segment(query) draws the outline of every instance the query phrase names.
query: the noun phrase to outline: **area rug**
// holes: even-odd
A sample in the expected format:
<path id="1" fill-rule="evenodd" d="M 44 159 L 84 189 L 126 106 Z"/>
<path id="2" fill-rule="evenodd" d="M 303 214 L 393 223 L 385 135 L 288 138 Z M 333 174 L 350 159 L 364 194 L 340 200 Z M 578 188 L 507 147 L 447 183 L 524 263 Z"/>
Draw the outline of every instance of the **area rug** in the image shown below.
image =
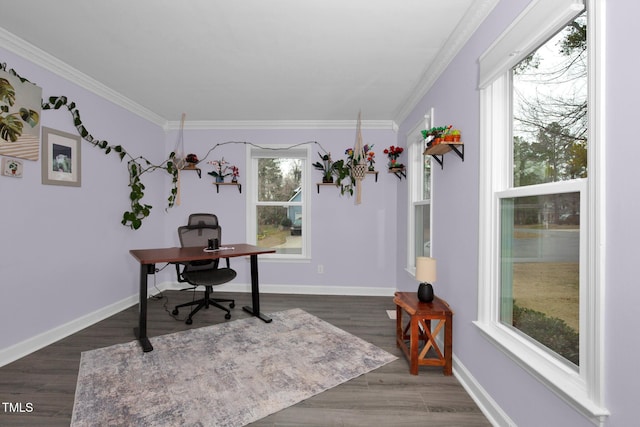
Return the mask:
<path id="1" fill-rule="evenodd" d="M 243 426 L 384 365 L 396 359 L 393 355 L 300 309 L 294 309 L 271 314 L 273 321 L 267 324 L 255 317 L 151 338 L 154 350 L 145 354 L 136 341 L 82 353 L 71 426 L 180 426 Z"/>

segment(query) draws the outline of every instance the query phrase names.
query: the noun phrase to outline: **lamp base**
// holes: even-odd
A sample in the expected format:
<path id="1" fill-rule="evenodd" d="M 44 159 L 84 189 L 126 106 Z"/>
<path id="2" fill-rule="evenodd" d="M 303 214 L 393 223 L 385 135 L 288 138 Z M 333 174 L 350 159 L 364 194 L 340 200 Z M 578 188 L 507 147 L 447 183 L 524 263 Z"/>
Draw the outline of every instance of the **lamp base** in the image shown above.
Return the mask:
<path id="1" fill-rule="evenodd" d="M 428 283 L 420 283 L 417 294 L 419 300 L 422 302 L 428 303 L 433 301 L 434 297 L 434 293 L 432 285 Z"/>

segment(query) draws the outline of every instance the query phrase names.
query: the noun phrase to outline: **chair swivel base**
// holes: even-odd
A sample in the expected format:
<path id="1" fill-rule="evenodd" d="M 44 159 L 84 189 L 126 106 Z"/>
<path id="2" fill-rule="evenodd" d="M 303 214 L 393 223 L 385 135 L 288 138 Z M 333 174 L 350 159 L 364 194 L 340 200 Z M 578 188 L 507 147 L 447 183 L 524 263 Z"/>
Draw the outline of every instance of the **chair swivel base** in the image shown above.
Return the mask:
<path id="1" fill-rule="evenodd" d="M 229 306 L 232 310 L 235 306 L 234 300 L 222 299 L 203 298 L 198 300 L 178 305 L 177 304 L 172 312 L 173 315 L 179 315 L 179 308 L 182 307 L 197 305 L 190 313 L 187 318 L 185 322 L 186 324 L 191 325 L 193 322 L 192 318 L 200 309 L 204 308 L 208 309 L 210 305 L 212 305 L 226 312 L 225 319 L 229 320 L 231 317 L 230 310 L 218 303 L 221 302 L 230 302 Z"/>

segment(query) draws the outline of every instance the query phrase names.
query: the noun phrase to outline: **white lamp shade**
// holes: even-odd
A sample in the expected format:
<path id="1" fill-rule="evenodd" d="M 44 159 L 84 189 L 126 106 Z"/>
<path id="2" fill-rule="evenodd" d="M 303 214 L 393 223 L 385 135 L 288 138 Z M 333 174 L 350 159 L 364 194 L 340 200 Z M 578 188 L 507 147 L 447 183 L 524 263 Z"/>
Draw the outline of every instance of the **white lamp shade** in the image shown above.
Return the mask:
<path id="1" fill-rule="evenodd" d="M 426 257 L 416 257 L 416 273 L 415 277 L 418 281 L 426 283 L 432 283 L 436 281 L 436 261 L 434 258 Z"/>

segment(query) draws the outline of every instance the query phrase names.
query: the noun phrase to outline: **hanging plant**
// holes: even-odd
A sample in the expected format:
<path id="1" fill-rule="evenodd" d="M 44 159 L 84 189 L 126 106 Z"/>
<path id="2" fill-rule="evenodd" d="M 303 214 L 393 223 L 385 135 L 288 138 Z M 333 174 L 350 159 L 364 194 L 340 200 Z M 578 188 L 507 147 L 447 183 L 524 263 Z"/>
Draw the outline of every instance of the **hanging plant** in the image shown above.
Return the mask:
<path id="1" fill-rule="evenodd" d="M 107 141 L 95 139 L 88 131 L 82 123 L 79 112 L 74 102 L 69 103 L 66 96 L 50 97 L 47 102 L 42 103 L 42 110 L 57 110 L 65 107 L 71 114 L 77 131 L 82 138 L 96 147 L 104 150 L 105 154 L 116 153 L 122 162 L 127 157 L 127 166 L 129 174 L 129 181 L 131 210 L 124 212 L 121 223 L 133 229 L 139 229 L 144 219 L 150 215 L 151 205 L 142 203 L 145 187 L 141 179 L 142 174 L 160 169 L 164 170 L 172 176 L 172 186 L 168 200 L 168 208 L 174 207 L 177 195 L 178 169 L 175 164 L 175 152 L 170 153 L 169 158 L 159 165 L 154 165 L 145 158 L 141 156 L 133 158 L 121 145 L 109 145 Z"/>

